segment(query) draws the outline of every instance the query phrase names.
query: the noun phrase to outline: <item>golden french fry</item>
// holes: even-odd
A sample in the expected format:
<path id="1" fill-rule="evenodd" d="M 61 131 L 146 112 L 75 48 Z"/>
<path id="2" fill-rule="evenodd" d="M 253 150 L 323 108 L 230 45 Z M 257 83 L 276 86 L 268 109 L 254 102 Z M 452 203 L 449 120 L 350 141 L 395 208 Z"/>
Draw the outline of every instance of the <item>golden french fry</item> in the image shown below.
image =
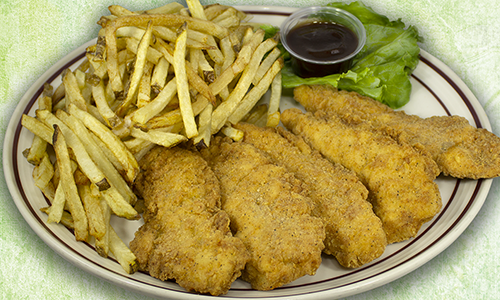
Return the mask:
<path id="1" fill-rule="evenodd" d="M 65 211 L 63 211 L 62 216 L 59 223 L 64 225 L 67 228 L 73 230 L 75 229 L 74 220 L 71 214 Z M 40 210 L 48 215 L 49 215 L 52 209 L 52 207 L 44 207 L 40 209 Z"/>
<path id="2" fill-rule="evenodd" d="M 65 141 L 72 150 L 79 165 L 83 173 L 95 184 L 102 190 L 109 188 L 109 183 L 104 174 L 95 164 L 85 149 L 84 145 L 75 133 L 59 118 L 46 110 L 37 111 L 37 115 L 48 124 L 52 125 L 56 124 L 63 133 L 65 137 Z M 58 114 L 66 114 L 62 111 L 58 111 Z"/>
<path id="3" fill-rule="evenodd" d="M 123 268 L 128 274 L 134 274 L 138 269 L 138 264 L 135 256 L 133 253 L 119 237 L 111 226 L 109 226 L 109 249 Z"/>
<path id="4" fill-rule="evenodd" d="M 261 119 L 267 118 L 267 115 L 268 105 L 264 103 L 265 104 L 258 105 L 253 108 L 245 117 L 242 121 L 253 124 L 255 124 L 259 123 Z"/>
<path id="5" fill-rule="evenodd" d="M 37 136 L 41 138 L 46 142 L 52 144 L 52 142 L 53 128 L 50 127 L 45 124 L 41 121 L 33 117 L 27 115 L 23 115 L 21 121 L 22 126 L 24 127 Z"/>
<path id="6" fill-rule="evenodd" d="M 280 114 L 279 109 L 282 91 L 282 83 L 281 70 L 274 78 L 271 85 L 271 93 L 269 103 L 268 115 L 268 119 L 266 125 L 268 127 L 275 127 L 279 125 L 280 119 Z"/>
<path id="7" fill-rule="evenodd" d="M 72 103 L 76 105 L 83 110 L 87 110 L 87 105 L 85 100 L 78 85 L 77 79 L 75 75 L 71 70 L 67 69 L 63 78 L 63 83 L 65 88 L 65 92 L 66 104 Z"/>
<path id="8" fill-rule="evenodd" d="M 174 14 L 179 12 L 184 6 L 181 4 L 177 2 L 173 2 L 162 6 L 148 10 L 145 11 L 145 13 L 150 14 Z"/>
<path id="9" fill-rule="evenodd" d="M 186 37 L 187 39 L 186 23 L 182 27 L 176 42 L 174 53 L 174 60 L 173 64 L 177 86 L 177 93 L 179 100 L 179 105 L 187 137 L 191 138 L 199 134 L 198 132 L 194 117 L 189 90 L 188 79 L 187 80 L 185 54 L 186 56 Z"/>
<path id="10" fill-rule="evenodd" d="M 33 179 L 35 184 L 49 200 L 53 201 L 55 196 L 55 192 L 54 187 L 51 181 L 55 173 L 54 168 L 50 160 L 49 155 L 45 152 L 39 164 L 34 167 L 32 174 Z"/>
<path id="11" fill-rule="evenodd" d="M 38 165 L 40 163 L 44 156 L 46 152 L 47 146 L 47 142 L 39 136 L 35 135 L 33 138 L 30 148 L 26 149 L 23 153 L 23 154 L 26 158 L 28 162 L 34 165 Z"/>
<path id="12" fill-rule="evenodd" d="M 63 187 L 62 185 L 58 185 L 55 192 L 54 200 L 51 202 L 50 211 L 48 214 L 48 218 L 47 222 L 49 223 L 56 222 L 54 223 L 58 223 L 60 222 L 63 215 L 64 209 L 66 203 L 66 199 L 64 193 Z"/>
<path id="13" fill-rule="evenodd" d="M 78 191 L 85 210 L 88 221 L 89 231 L 90 235 L 95 237 L 97 239 L 101 239 L 104 235 L 106 231 L 106 227 L 103 214 L 101 209 L 98 195 L 94 195 L 91 191 L 90 185 L 77 185 Z"/>
<path id="14" fill-rule="evenodd" d="M 152 85 L 151 87 L 152 74 L 154 66 L 151 62 L 147 62 L 144 71 L 143 75 L 140 80 L 137 95 L 137 99 L 136 106 L 139 108 L 144 106 L 150 102 L 151 101 L 151 97 Z M 156 90 L 155 91 L 156 94 L 160 91 L 156 92 Z"/>
<path id="15" fill-rule="evenodd" d="M 170 64 L 165 58 L 166 57 L 161 57 L 158 63 L 154 68 L 150 84 L 151 85 L 151 89 L 153 89 L 156 94 L 159 94 L 165 85 L 166 83 L 166 79 L 168 75 Z"/>
<path id="16" fill-rule="evenodd" d="M 149 129 L 154 129 L 171 126 L 175 125 L 182 122 L 182 118 L 180 109 L 176 109 L 166 113 L 162 115 L 157 116 L 153 118 L 146 124 Z M 197 115 L 208 105 L 209 101 L 204 97 L 197 97 L 195 102 L 192 105 L 193 111 L 195 116 Z"/>
<path id="17" fill-rule="evenodd" d="M 80 199 L 76 185 L 74 180 L 67 146 L 65 138 L 61 130 L 57 124 L 55 124 L 54 129 L 53 142 L 54 148 L 58 162 L 58 166 L 60 174 L 60 184 L 62 184 L 65 197 L 67 203 L 71 214 L 74 220 L 74 231 L 76 240 L 81 241 L 86 241 L 88 237 L 88 223 L 82 203 Z"/>
<path id="18" fill-rule="evenodd" d="M 123 117 L 126 111 L 129 107 L 136 99 L 136 92 L 143 74 L 146 61 L 147 54 L 152 37 L 152 23 L 148 22 L 146 30 L 139 44 L 137 49 L 137 53 L 134 65 L 134 70 L 131 76 L 130 81 L 129 88 L 126 92 L 126 97 L 122 104 L 118 108 L 116 112 L 117 115 Z"/>
<path id="19" fill-rule="evenodd" d="M 257 85 L 258 83 L 269 69 L 276 60 L 280 57 L 281 53 L 281 51 L 276 47 L 266 56 L 260 65 L 256 72 L 255 76 L 253 80 L 253 85 Z"/>
<path id="20" fill-rule="evenodd" d="M 111 150 L 123 167 L 127 179 L 130 183 L 134 181 L 139 172 L 139 166 L 134 156 L 128 150 L 123 143 L 113 132 L 94 117 L 88 113 L 80 109 L 74 105 L 69 105 L 68 109 L 70 114 L 78 118 L 90 130 L 106 144 L 107 148 Z"/>
<path id="21" fill-rule="evenodd" d="M 162 56 L 161 53 L 152 47 L 148 47 L 145 54 L 146 54 L 146 60 L 156 65 L 159 61 Z M 137 55 L 138 51 L 138 47 L 141 41 L 134 38 L 127 38 L 126 41 L 127 50 L 131 53 Z"/>
<path id="22" fill-rule="evenodd" d="M 175 78 L 167 84 L 157 96 L 156 98 L 146 105 L 136 110 L 131 117 L 132 121 L 136 122 L 140 124 L 144 124 L 163 110 L 173 98 L 177 92 L 177 82 Z"/>
<path id="23" fill-rule="evenodd" d="M 118 28 L 116 31 L 116 37 L 131 37 L 138 40 L 141 40 L 147 30 L 133 26 L 126 26 L 124 27 Z"/>
<path id="24" fill-rule="evenodd" d="M 244 134 L 241 130 L 234 128 L 230 126 L 224 126 L 221 130 L 222 133 L 228 137 L 229 137 L 235 141 L 239 141 L 243 139 Z"/>
<path id="25" fill-rule="evenodd" d="M 92 87 L 92 94 L 97 108 L 99 113 L 108 125 L 113 128 L 119 126 L 123 121 L 110 107 L 106 97 L 105 87 L 102 79 L 97 85 Z"/>
<path id="26" fill-rule="evenodd" d="M 108 59 L 107 64 L 109 77 L 112 85 L 113 91 L 118 92 L 123 91 L 123 83 L 118 70 L 118 52 L 116 34 L 116 30 L 121 27 L 128 26 L 134 26 L 145 27 L 150 21 L 157 26 L 179 26 L 187 22 L 190 28 L 199 31 L 212 34 L 218 38 L 223 38 L 229 34 L 229 30 L 210 21 L 173 14 L 143 14 L 139 15 L 129 15 L 109 21 L 105 23 L 105 33 Z"/>
<path id="27" fill-rule="evenodd" d="M 261 43 L 264 36 L 264 30 L 259 30 L 254 34 L 252 36 L 250 42 L 246 43 L 238 54 L 236 59 L 231 66 L 222 72 L 218 78 L 211 84 L 209 86 L 213 94 L 216 95 L 220 93 L 224 88 L 228 86 L 239 73 L 241 73 L 248 64 L 256 47 Z"/>
<path id="28" fill-rule="evenodd" d="M 236 86 L 229 96 L 227 100 L 223 102 L 216 108 L 214 110 L 212 118 L 212 134 L 216 133 L 220 130 L 227 120 L 228 118 L 234 111 L 247 92 L 251 84 L 253 77 L 254 77 L 260 62 L 265 54 L 277 45 L 277 41 L 273 39 L 267 39 L 258 46 L 242 74 Z M 239 117 L 244 117 L 244 114 Z"/>
<path id="29" fill-rule="evenodd" d="M 161 145 L 165 147 L 172 147 L 182 142 L 188 140 L 184 135 L 169 132 L 165 132 L 158 130 L 151 129 L 146 132 L 136 128 L 132 128 L 131 133 L 133 137 L 149 141 L 155 144 Z"/>
<path id="30" fill-rule="evenodd" d="M 105 231 L 104 235 L 100 238 L 96 238 L 95 244 L 96 250 L 100 256 L 104 257 L 108 257 L 109 249 L 109 238 L 111 210 L 109 206 L 105 200 L 100 197 L 100 199 L 99 203 L 101 208 L 101 212 L 102 214 L 105 227 Z"/>
<path id="31" fill-rule="evenodd" d="M 210 88 L 204 80 L 199 76 L 198 75 L 191 66 L 191 65 L 187 60 L 186 62 L 186 73 L 190 87 L 197 91 L 199 93 L 203 95 L 212 105 L 216 105 L 216 99 Z"/>
<path id="32" fill-rule="evenodd" d="M 99 138 L 94 139 L 92 134 L 87 129 L 79 119 L 71 115 L 68 115 L 62 119 L 80 138 L 86 150 L 99 168 L 105 175 L 110 184 L 118 189 L 127 202 L 134 204 L 137 198 L 127 183 L 115 168 L 112 162 L 107 157 L 111 154 L 106 155 L 107 153 L 95 142 Z"/>
<path id="33" fill-rule="evenodd" d="M 193 17 L 198 18 L 203 20 L 207 20 L 206 16 L 205 15 L 204 9 L 200 2 L 197 0 L 186 0 L 186 2 L 188 6 L 190 12 Z"/>
<path id="34" fill-rule="evenodd" d="M 141 219 L 139 215 L 135 210 L 130 203 L 125 200 L 125 199 L 115 187 L 112 187 L 104 191 L 99 191 L 108 204 L 115 215 L 122 217 L 132 220 L 136 220 Z"/>
<path id="35" fill-rule="evenodd" d="M 272 66 L 268 71 L 264 77 L 260 80 L 258 84 L 251 89 L 244 97 L 238 105 L 238 106 L 231 115 L 227 119 L 230 123 L 235 124 L 242 120 L 246 114 L 250 111 L 266 92 L 276 76 L 282 68 L 284 63 L 282 59 L 278 59 Z M 270 106 L 273 105 L 273 109 L 277 110 L 275 100 L 268 105 Z"/>
<path id="36" fill-rule="evenodd" d="M 213 104 L 208 104 L 199 115 L 199 135 L 193 139 L 194 144 L 198 148 L 206 148 L 210 145 L 211 135 L 211 125 L 213 108 Z M 202 98 L 204 96 L 198 95 Z"/>

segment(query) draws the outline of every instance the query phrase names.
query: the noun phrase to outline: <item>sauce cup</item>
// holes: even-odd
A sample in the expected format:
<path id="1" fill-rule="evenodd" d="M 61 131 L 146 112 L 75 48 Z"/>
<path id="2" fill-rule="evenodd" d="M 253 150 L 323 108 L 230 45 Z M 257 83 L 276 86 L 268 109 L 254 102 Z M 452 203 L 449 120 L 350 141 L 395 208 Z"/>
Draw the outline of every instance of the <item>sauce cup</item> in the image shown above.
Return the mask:
<path id="1" fill-rule="evenodd" d="M 327 75 L 346 72 L 350 68 L 353 57 L 360 52 L 366 41 L 366 35 L 364 26 L 355 16 L 344 10 L 332 7 L 322 7 L 316 6 L 303 8 L 298 10 L 289 16 L 282 24 L 280 30 L 280 39 L 285 49 L 290 53 L 292 68 L 297 75 L 304 78 L 311 77 L 322 77 Z M 331 33 L 331 25 L 335 23 L 339 27 L 347 28 L 351 35 L 354 34 L 357 39 L 357 46 L 351 40 L 350 50 L 341 50 L 342 55 L 338 55 L 339 50 L 337 48 L 346 32 L 336 33 Z M 298 30 L 304 31 L 305 26 L 314 26 L 301 35 Z M 329 52 L 338 54 L 329 56 Z M 297 40 L 297 35 L 301 38 L 307 38 Z"/>

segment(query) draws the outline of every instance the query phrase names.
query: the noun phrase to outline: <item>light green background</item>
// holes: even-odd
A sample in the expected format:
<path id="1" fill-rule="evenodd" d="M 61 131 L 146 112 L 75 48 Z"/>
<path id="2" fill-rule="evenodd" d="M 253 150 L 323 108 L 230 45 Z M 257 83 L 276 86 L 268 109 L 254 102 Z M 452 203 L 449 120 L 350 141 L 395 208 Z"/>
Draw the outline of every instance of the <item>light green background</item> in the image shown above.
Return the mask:
<path id="1" fill-rule="evenodd" d="M 101 15 L 107 14 L 107 7 L 112 4 L 119 4 L 133 10 L 155 7 L 167 3 L 162 1 L 106 0 L 0 0 L 0 106 L 1 138 L 2 145 L 9 118 L 18 101 L 35 80 L 51 66 L 72 50 L 96 36 L 98 28 L 96 22 Z M 500 134 L 500 5 L 494 0 L 477 0 L 473 1 L 455 0 L 367 0 L 363 2 L 392 19 L 400 18 L 406 23 L 417 27 L 425 40 L 420 46 L 441 60 L 457 73 L 475 94 L 485 109 L 491 121 L 494 133 Z M 371 291 L 351 297 L 350 299 L 500 299 L 500 261 L 499 257 L 500 241 L 500 181 L 495 179 L 490 193 L 482 209 L 467 230 L 447 249 L 435 258 L 415 271 L 391 283 Z M 130 292 L 84 272 L 62 259 L 38 238 L 24 220 L 14 204 L 2 176 L 0 183 L 0 299 L 146 299 L 141 295 Z M 330 1 L 281 0 L 265 1 L 261 0 L 235 1 L 218 1 L 223 4 L 239 4 L 297 6 L 328 3 Z M 217 2 L 202 0 L 203 4 Z"/>

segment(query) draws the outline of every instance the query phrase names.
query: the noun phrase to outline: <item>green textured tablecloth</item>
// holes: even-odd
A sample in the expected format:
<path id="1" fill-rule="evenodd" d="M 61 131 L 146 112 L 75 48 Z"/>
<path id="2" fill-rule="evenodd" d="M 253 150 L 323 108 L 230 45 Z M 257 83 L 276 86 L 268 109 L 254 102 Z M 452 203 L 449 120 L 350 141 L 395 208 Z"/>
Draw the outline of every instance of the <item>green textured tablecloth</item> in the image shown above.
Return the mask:
<path id="1" fill-rule="evenodd" d="M 1 0 L 0 5 L 0 85 L 1 137 L 2 145 L 9 119 L 19 100 L 28 88 L 51 66 L 72 50 L 96 36 L 99 27 L 95 24 L 101 15 L 107 14 L 107 7 L 112 4 L 119 4 L 133 10 L 137 10 L 164 5 L 167 1 L 101 0 Z M 421 47 L 444 62 L 462 78 L 480 101 L 487 113 L 495 133 L 500 135 L 500 5 L 492 0 L 477 0 L 473 1 L 453 0 L 432 1 L 428 0 L 367 0 L 363 3 L 392 19 L 401 18 L 405 23 L 416 26 L 424 39 Z M 500 181 L 495 178 L 490 193 L 482 209 L 466 231 L 447 249 L 419 269 L 391 283 L 368 292 L 354 296 L 349 299 L 500 299 L 500 260 L 498 255 L 500 247 Z M 75 267 L 57 255 L 32 231 L 17 209 L 2 177 L 0 184 L 0 299 L 144 299 L 145 297 L 106 282 Z M 315 2 L 302 0 L 244 1 L 222 0 L 218 3 L 233 5 L 241 4 L 262 5 L 301 6 L 325 4 L 330 1 L 319 0 Z M 203 5 L 218 1 L 202 1 Z"/>

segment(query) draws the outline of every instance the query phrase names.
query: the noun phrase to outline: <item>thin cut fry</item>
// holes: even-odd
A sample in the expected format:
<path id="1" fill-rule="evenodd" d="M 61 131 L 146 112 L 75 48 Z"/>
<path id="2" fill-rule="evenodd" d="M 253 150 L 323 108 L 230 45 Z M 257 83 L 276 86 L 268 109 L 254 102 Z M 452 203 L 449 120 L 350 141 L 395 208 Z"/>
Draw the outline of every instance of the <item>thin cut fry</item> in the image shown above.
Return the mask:
<path id="1" fill-rule="evenodd" d="M 127 273 L 131 274 L 135 273 L 138 269 L 138 264 L 135 256 L 132 252 L 119 237 L 111 226 L 109 226 L 109 248 L 120 264 Z"/>
<path id="2" fill-rule="evenodd" d="M 126 98 L 117 110 L 116 113 L 119 116 L 123 117 L 126 111 L 129 107 L 136 99 L 136 93 L 141 79 L 143 75 L 144 69 L 146 62 L 147 53 L 152 37 L 152 23 L 148 22 L 147 28 L 141 40 L 137 49 L 137 53 L 134 65 L 134 70 L 131 76 L 129 88 L 126 92 Z"/>
<path id="3" fill-rule="evenodd" d="M 275 77 L 271 85 L 271 93 L 269 102 L 268 117 L 266 127 L 275 127 L 279 125 L 280 119 L 280 114 L 279 109 L 282 91 L 282 83 L 281 70 Z"/>
<path id="4" fill-rule="evenodd" d="M 186 25 L 184 25 L 177 39 L 174 52 L 174 62 L 173 66 L 176 74 L 177 92 L 179 100 L 179 104 L 183 122 L 184 124 L 186 135 L 189 138 L 196 136 L 198 132 L 194 117 L 189 91 L 189 87 L 187 78 L 185 57 L 186 53 L 186 40 L 187 36 Z"/>
<path id="5" fill-rule="evenodd" d="M 84 111 L 79 109 L 74 105 L 69 105 L 69 113 L 82 121 L 84 125 L 98 136 L 114 154 L 123 167 L 128 181 L 133 182 L 138 174 L 139 170 L 138 164 L 135 158 L 128 150 L 123 143 L 113 132 L 91 115 Z"/>
<path id="6" fill-rule="evenodd" d="M 165 132 L 158 130 L 150 130 L 146 132 L 136 128 L 132 128 L 131 134 L 133 137 L 149 141 L 155 144 L 161 145 L 165 147 L 172 147 L 178 144 L 187 140 L 187 139 L 184 135 L 169 132 Z"/>
<path id="7" fill-rule="evenodd" d="M 74 220 L 74 229 L 76 240 L 81 241 L 86 241 L 88 237 L 88 223 L 83 206 L 79 197 L 78 191 L 74 180 L 70 162 L 69 154 L 67 148 L 65 139 L 58 125 L 54 125 L 54 130 L 53 142 L 54 148 L 58 162 L 58 166 L 60 174 L 60 184 L 62 184 L 65 196 L 69 209 Z"/>

